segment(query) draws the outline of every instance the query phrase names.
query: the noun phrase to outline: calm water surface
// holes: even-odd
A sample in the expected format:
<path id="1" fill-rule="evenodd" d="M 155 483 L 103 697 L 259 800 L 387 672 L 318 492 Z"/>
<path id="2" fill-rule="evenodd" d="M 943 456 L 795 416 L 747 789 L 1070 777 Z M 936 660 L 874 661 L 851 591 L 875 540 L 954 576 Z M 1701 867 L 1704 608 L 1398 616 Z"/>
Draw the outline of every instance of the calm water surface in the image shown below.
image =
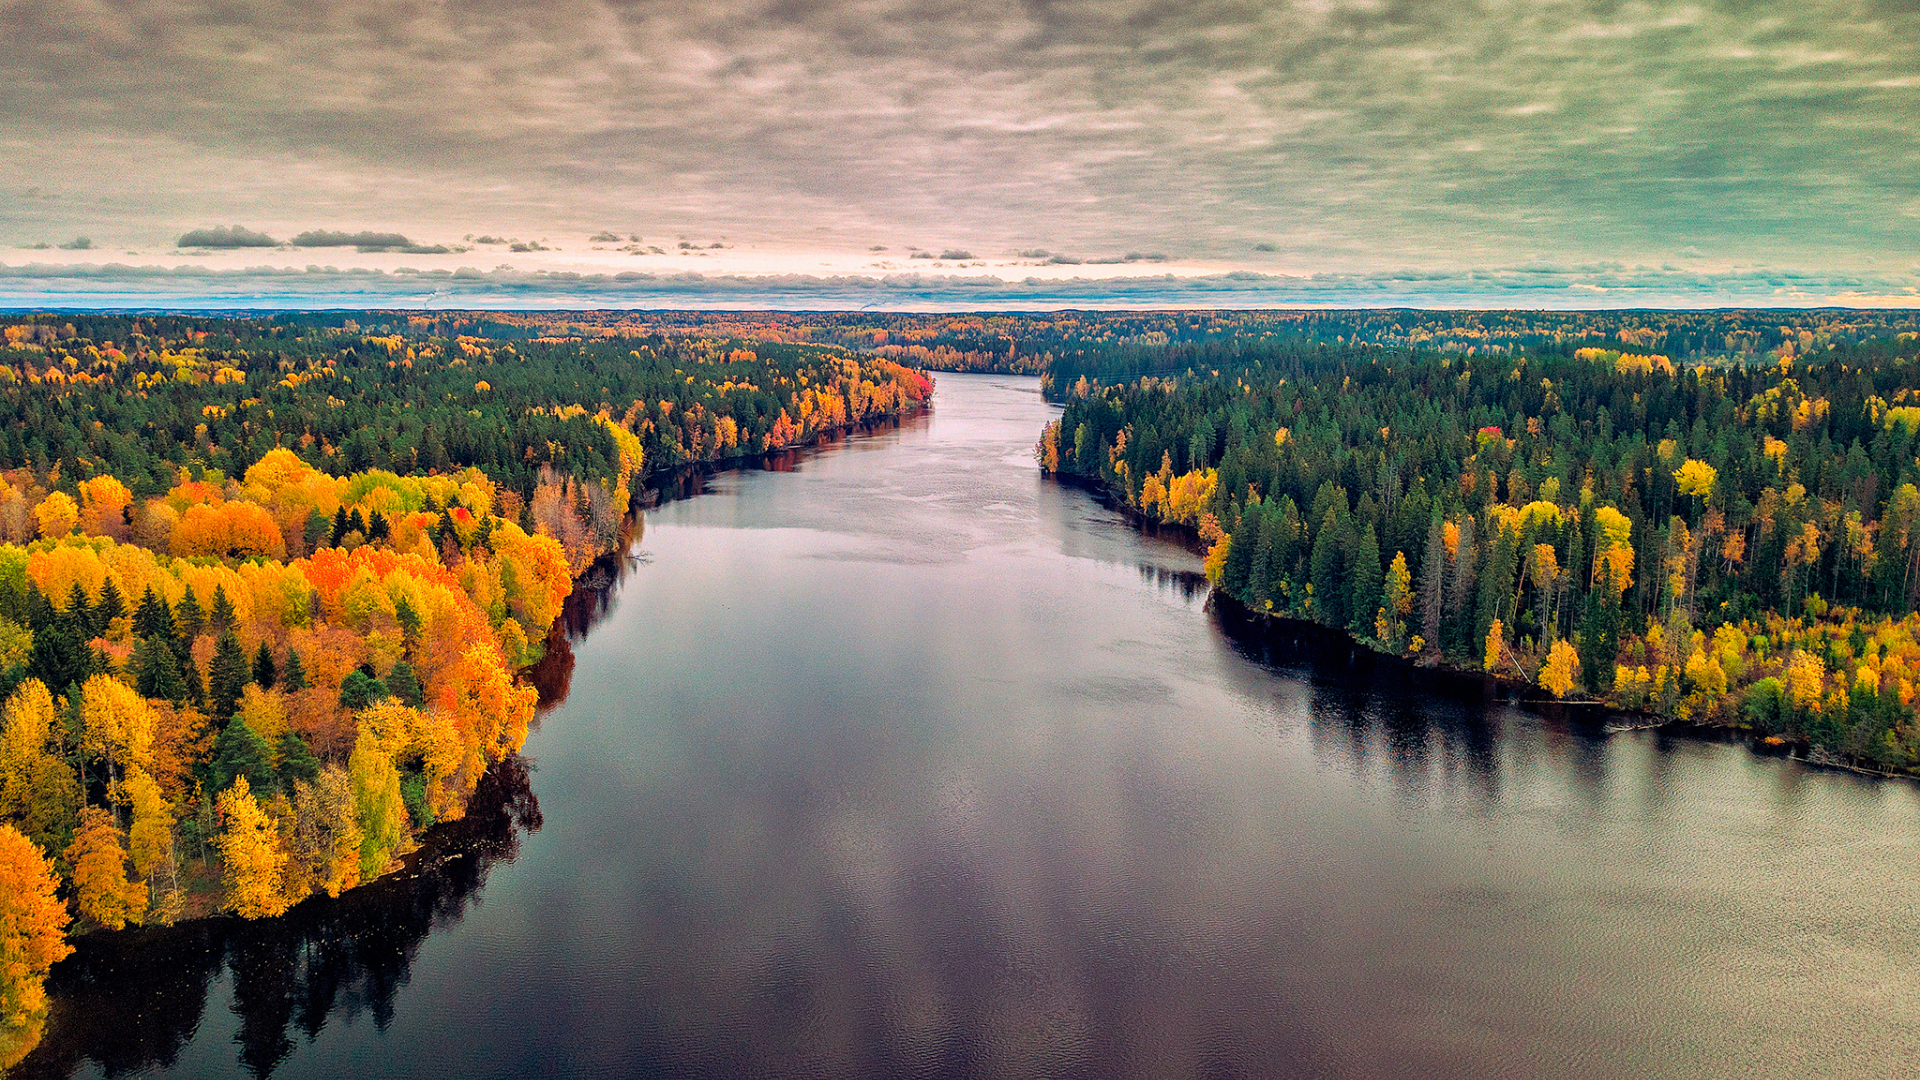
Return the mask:
<path id="1" fill-rule="evenodd" d="M 706 495 L 649 512 L 633 564 L 576 650 L 570 696 L 544 718 L 526 750 L 534 771 L 501 775 L 455 858 L 270 924 L 217 923 L 88 943 L 54 982 L 62 1004 L 27 1075 L 890 1077 L 1375 1077 L 1880 1076 L 1910 1072 L 1920 1045 L 1920 802 L 1912 786 L 1817 772 L 1730 746 L 1634 733 L 1602 738 L 1474 696 L 1462 700 L 1345 653 L 1245 643 L 1207 606 L 1196 557 L 1136 532 L 1084 494 L 1039 479 L 1029 449 L 1049 412 L 1031 379 L 941 376 L 933 415 L 805 457 L 794 471 L 721 474 Z"/>

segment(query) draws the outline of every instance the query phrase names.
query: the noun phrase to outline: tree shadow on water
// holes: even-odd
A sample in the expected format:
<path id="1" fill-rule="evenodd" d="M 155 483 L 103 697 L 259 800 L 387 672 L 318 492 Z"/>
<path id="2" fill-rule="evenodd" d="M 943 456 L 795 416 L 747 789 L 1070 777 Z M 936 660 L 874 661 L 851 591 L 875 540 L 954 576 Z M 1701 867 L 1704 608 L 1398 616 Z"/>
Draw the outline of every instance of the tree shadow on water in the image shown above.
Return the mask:
<path id="1" fill-rule="evenodd" d="M 235 1072 L 268 1078 L 297 1048 L 296 1035 L 311 1043 L 335 1017 L 350 1023 L 365 1013 L 382 1032 L 394 1017 L 397 991 L 409 982 L 411 961 L 430 932 L 458 923 L 493 867 L 514 861 L 522 838 L 543 824 L 527 761 L 516 755 L 497 764 L 485 774 L 464 818 L 433 829 L 400 871 L 332 899 L 316 896 L 278 918 L 250 921 L 224 917 L 195 920 L 178 926 L 89 935 L 75 941 L 76 953 L 53 968 L 48 987 L 53 1004 L 43 1040 L 8 1077 L 69 1077 L 89 1061 L 109 1077 L 174 1066 L 202 1023 L 211 982 L 225 971 L 232 980 L 232 1009 L 239 1019 Z"/>

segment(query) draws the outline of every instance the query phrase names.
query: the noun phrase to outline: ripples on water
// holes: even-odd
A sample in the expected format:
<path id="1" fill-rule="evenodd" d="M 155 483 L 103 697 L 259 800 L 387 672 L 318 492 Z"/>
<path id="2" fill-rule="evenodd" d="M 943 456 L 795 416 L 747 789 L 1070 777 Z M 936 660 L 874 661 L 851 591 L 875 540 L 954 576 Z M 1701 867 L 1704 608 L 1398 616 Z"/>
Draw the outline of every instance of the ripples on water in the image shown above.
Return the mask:
<path id="1" fill-rule="evenodd" d="M 225 921 L 90 939 L 55 973 L 56 1015 L 25 1075 L 1013 1077 L 1891 1075 L 1911 1070 L 1920 997 L 1915 789 L 1753 756 L 1740 746 L 1593 729 L 1489 699 L 1479 684 L 1414 673 L 1306 629 L 1257 627 L 1208 606 L 1197 557 L 1139 533 L 1083 492 L 1038 479 L 1029 448 L 1048 414 L 1031 380 L 941 376 L 934 415 L 755 471 L 694 478 L 649 517 L 631 562 L 574 601 L 541 686 L 566 700 L 544 716 L 527 749 L 538 771 L 502 770 L 490 801 L 422 872 L 256 924 Z"/>

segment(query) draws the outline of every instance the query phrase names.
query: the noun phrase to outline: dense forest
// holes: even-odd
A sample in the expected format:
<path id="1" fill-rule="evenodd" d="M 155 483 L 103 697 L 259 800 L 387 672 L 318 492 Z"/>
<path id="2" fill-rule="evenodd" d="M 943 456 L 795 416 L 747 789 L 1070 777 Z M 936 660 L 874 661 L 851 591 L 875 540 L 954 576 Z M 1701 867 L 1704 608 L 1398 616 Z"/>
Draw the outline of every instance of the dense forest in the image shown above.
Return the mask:
<path id="1" fill-rule="evenodd" d="M 1667 355 L 1679 366 L 1749 364 L 1770 358 L 1920 331 L 1920 312 L 1894 310 L 1796 310 L 1438 311 L 1413 309 L 1293 310 L 1074 311 L 1011 313 L 593 311 L 542 313 L 436 313 L 431 324 L 437 334 L 480 333 L 503 339 L 560 333 L 583 337 L 643 334 L 701 338 L 727 337 L 766 342 L 834 344 L 930 370 L 1046 374 L 1073 379 L 1084 372 L 1106 377 L 1211 373 L 1244 354 L 1322 345 L 1337 348 L 1363 345 L 1483 356 L 1598 348 Z"/>
<path id="2" fill-rule="evenodd" d="M 770 452 L 925 403 L 932 383 L 894 361 L 833 346 L 682 336 L 438 335 L 427 320 L 400 314 L 261 318 L 37 317 L 5 327 L 0 376 L 0 686 L 0 1069 L 34 1044 L 45 1013 L 44 975 L 65 954 L 67 929 L 165 922 L 222 909 L 246 918 L 278 915 L 312 894 L 337 895 L 396 867 L 424 828 L 461 819 L 481 779 L 520 750 L 537 698 L 515 673 L 540 657 L 576 575 L 616 545 L 643 471 Z"/>
<path id="3" fill-rule="evenodd" d="M 1746 725 L 1777 743 L 1802 742 L 1815 757 L 1891 770 L 1920 767 L 1913 670 L 1920 659 L 1920 368 L 1915 334 L 1846 343 L 1805 342 L 1790 334 L 1764 361 L 1710 366 L 1677 364 L 1667 355 L 1589 346 L 1476 356 L 1400 348 L 1307 346 L 1271 341 L 1215 349 L 1199 374 L 1134 376 L 1135 357 L 1050 374 L 1049 389 L 1066 407 L 1039 445 L 1043 468 L 1104 483 L 1142 514 L 1195 528 L 1209 545 L 1208 573 L 1215 586 L 1252 609 L 1337 627 L 1383 651 L 1533 682 L 1555 694 L 1704 723 Z"/>

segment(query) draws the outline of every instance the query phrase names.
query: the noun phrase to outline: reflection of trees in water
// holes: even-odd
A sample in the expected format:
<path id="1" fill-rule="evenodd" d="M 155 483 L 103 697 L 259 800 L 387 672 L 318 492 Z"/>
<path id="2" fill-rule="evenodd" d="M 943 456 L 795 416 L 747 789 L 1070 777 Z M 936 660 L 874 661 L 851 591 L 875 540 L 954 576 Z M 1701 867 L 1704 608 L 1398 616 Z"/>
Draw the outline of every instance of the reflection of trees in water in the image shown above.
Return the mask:
<path id="1" fill-rule="evenodd" d="M 1369 761 L 1379 755 L 1403 789 L 1424 788 L 1430 783 L 1463 784 L 1475 799 L 1491 803 L 1499 795 L 1498 722 L 1480 679 L 1418 668 L 1358 645 L 1341 632 L 1307 623 L 1253 617 L 1237 604 L 1215 596 L 1212 608 L 1216 625 L 1244 657 L 1299 678 L 1310 686 L 1309 735 L 1318 757 L 1347 757 L 1354 772 L 1366 772 Z"/>
<path id="2" fill-rule="evenodd" d="M 268 1076 L 295 1048 L 294 1034 L 313 1040 L 336 1014 L 350 1022 L 364 1013 L 383 1031 L 393 1016 L 395 993 L 408 982 L 413 955 L 431 930 L 458 923 L 492 867 L 515 859 L 522 835 L 539 829 L 542 819 L 525 760 L 517 756 L 496 764 L 484 777 L 464 818 L 433 830 L 405 870 L 332 899 L 320 897 L 302 903 L 280 918 L 252 921 L 224 918 L 197 920 L 175 927 L 78 938 L 74 955 L 54 968 L 49 984 L 54 1003 L 44 1039 L 12 1076 L 67 1077 L 89 1060 L 111 1077 L 174 1063 L 201 1023 L 210 982 L 224 970 L 233 978 L 232 1009 L 240 1019 L 237 1060 L 256 1076 Z"/>

